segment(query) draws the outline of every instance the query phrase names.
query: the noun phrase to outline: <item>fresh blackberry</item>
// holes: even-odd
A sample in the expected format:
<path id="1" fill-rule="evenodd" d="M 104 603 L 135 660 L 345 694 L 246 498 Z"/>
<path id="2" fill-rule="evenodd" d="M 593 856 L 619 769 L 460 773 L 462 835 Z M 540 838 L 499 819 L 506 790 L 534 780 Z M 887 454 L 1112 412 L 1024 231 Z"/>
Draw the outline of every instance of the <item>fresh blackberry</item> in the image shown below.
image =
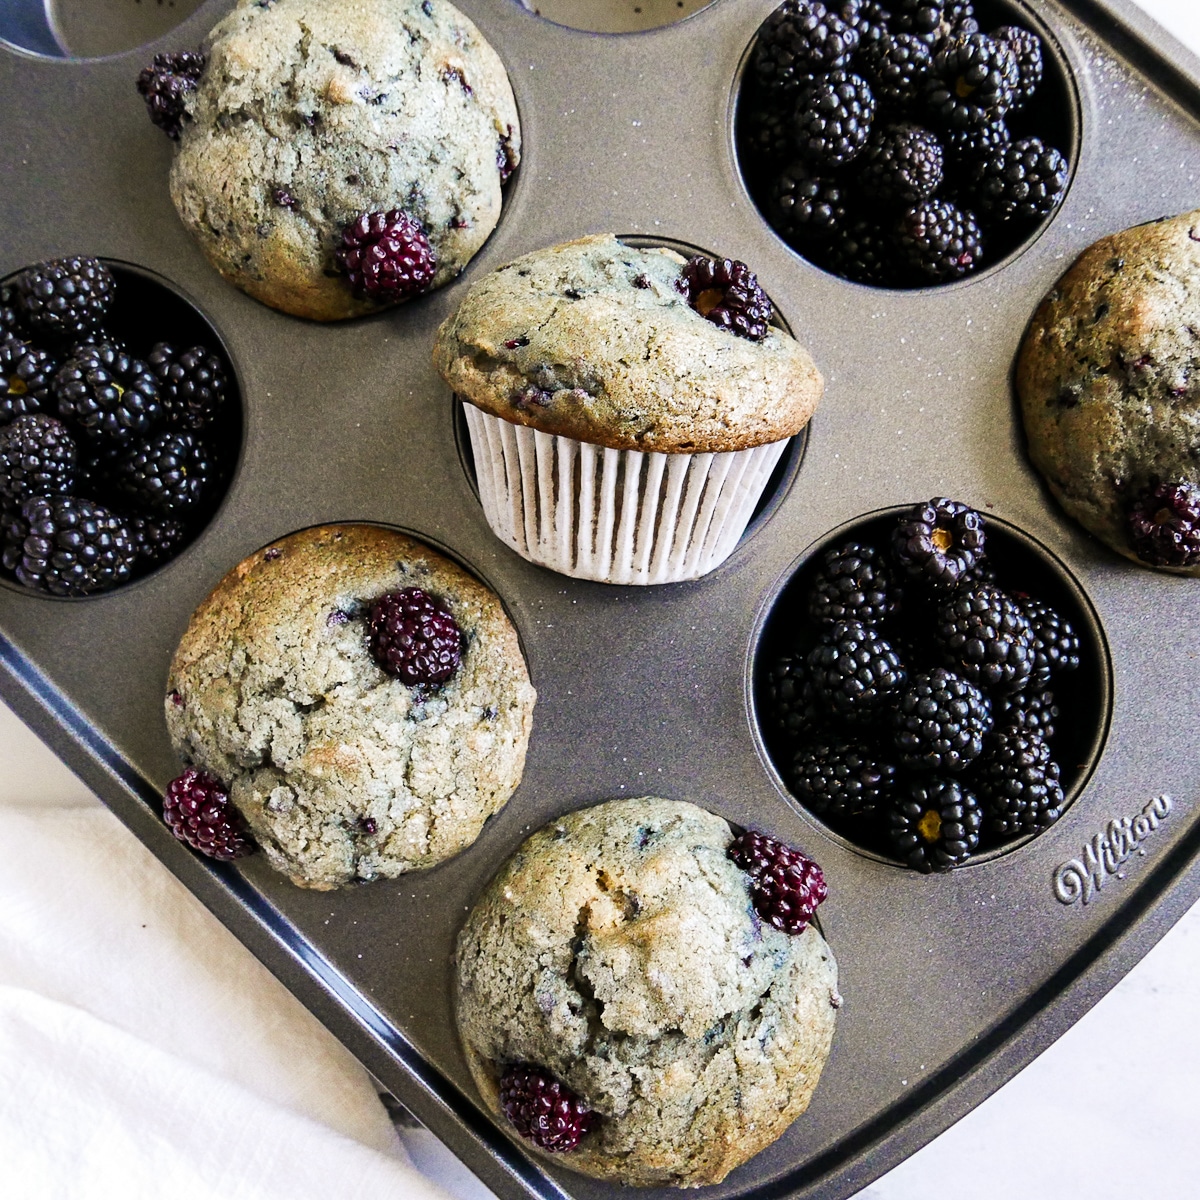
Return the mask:
<path id="1" fill-rule="evenodd" d="M 932 74 L 926 85 L 926 104 L 936 120 L 951 130 L 990 124 L 1004 117 L 1016 100 L 1020 79 L 1016 54 L 1009 44 L 978 33 L 951 37 L 934 56 Z"/>
<path id="2" fill-rule="evenodd" d="M 872 217 L 862 217 L 851 222 L 842 236 L 831 246 L 827 261 L 828 268 L 836 274 L 854 282 L 880 287 L 890 286 L 896 282 L 895 265 L 897 250 L 895 238 Z"/>
<path id="3" fill-rule="evenodd" d="M 944 132 L 944 143 L 947 159 L 947 173 L 954 181 L 970 186 L 974 171 L 979 163 L 1011 142 L 1011 135 L 1007 125 L 1002 119 L 979 126 Z"/>
<path id="4" fill-rule="evenodd" d="M 875 548 L 866 544 L 853 542 L 830 548 L 823 557 L 808 594 L 807 607 L 810 618 L 820 624 L 833 624 L 840 621 L 857 621 L 867 625 L 879 625 L 896 610 L 896 588 L 890 567 Z"/>
<path id="5" fill-rule="evenodd" d="M 197 50 L 155 55 L 150 67 L 142 69 L 136 82 L 137 91 L 143 97 L 153 124 L 164 131 L 173 140 L 178 140 L 184 123 L 191 120 L 189 100 L 206 65 L 205 55 Z"/>
<path id="6" fill-rule="evenodd" d="M 1080 664 L 1080 641 L 1072 626 L 1056 611 L 1044 602 L 1018 593 L 1019 607 L 1030 623 L 1034 637 L 1035 655 L 1031 683 L 1043 687 L 1048 684 L 1052 675 L 1077 669 Z"/>
<path id="7" fill-rule="evenodd" d="M 66 496 L 37 496 L 25 501 L 9 528 L 2 563 L 24 586 L 62 596 L 81 595 L 113 587 L 129 578 L 136 553 L 127 526 L 111 512 L 88 499 Z"/>
<path id="8" fill-rule="evenodd" d="M 994 720 L 990 703 L 980 690 L 966 680 L 943 668 L 937 668 L 930 672 L 912 676 L 898 697 L 891 715 L 895 743 L 900 753 L 900 764 L 911 769 L 957 772 L 971 764 L 983 752 L 984 738 L 992 728 Z"/>
<path id="9" fill-rule="evenodd" d="M 910 578 L 917 578 L 939 591 L 947 591 L 957 586 L 963 578 L 984 557 L 986 542 L 984 523 L 981 515 L 962 503 L 942 497 L 915 506 L 901 516 L 892 534 L 892 549 L 894 557 Z"/>
<path id="10" fill-rule="evenodd" d="M 43 410 L 50 403 L 52 380 L 58 364 L 50 353 L 12 337 L 0 341 L 0 425 L 18 417 Z"/>
<path id="11" fill-rule="evenodd" d="M 865 80 L 859 75 L 839 70 L 818 77 L 800 93 L 793 125 L 796 147 L 801 156 L 827 166 L 839 166 L 853 160 L 867 143 L 876 107 L 875 99 Z"/>
<path id="12" fill-rule="evenodd" d="M 812 731 L 821 725 L 824 716 L 818 704 L 809 679 L 803 656 L 797 653 L 782 654 L 773 664 L 767 674 L 765 709 L 769 723 L 791 739 L 796 739 Z"/>
<path id="13" fill-rule="evenodd" d="M 161 342 L 154 346 L 146 361 L 157 380 L 166 423 L 173 427 L 198 432 L 210 426 L 227 398 L 227 380 L 221 359 L 200 344 L 180 353 L 167 343 Z"/>
<path id="14" fill-rule="evenodd" d="M 107 477 L 108 486 L 127 503 L 146 513 L 178 516 L 196 508 L 206 495 L 213 472 L 211 451 L 195 434 L 164 431 L 132 446 L 115 460 Z"/>
<path id="15" fill-rule="evenodd" d="M 795 160 L 779 174 L 772 185 L 769 206 L 769 213 L 772 225 L 788 243 L 798 247 L 812 240 L 827 241 L 843 227 L 847 218 L 846 196 L 843 184 L 835 176 L 819 173 L 813 165 L 803 160 Z"/>
<path id="16" fill-rule="evenodd" d="M 998 578 L 994 564 L 985 557 L 976 561 L 975 565 L 964 572 L 960 577 L 958 586 L 975 586 L 979 584 L 997 584 Z"/>
<path id="17" fill-rule="evenodd" d="M 756 107 L 750 111 L 742 135 L 745 157 L 749 166 L 757 167 L 763 165 L 772 166 L 783 163 L 795 155 L 789 110 L 787 114 L 774 107 Z"/>
<path id="18" fill-rule="evenodd" d="M 884 108 L 907 110 L 915 106 L 925 94 L 926 82 L 932 71 L 933 55 L 927 43 L 912 33 L 885 34 L 866 47 L 855 59 L 855 66 L 867 80 L 879 105 Z"/>
<path id="19" fill-rule="evenodd" d="M 906 210 L 899 223 L 898 238 L 901 252 L 908 263 L 926 281 L 943 281 L 962 277 L 975 269 L 983 257 L 982 234 L 973 214 L 945 200 L 933 199 Z"/>
<path id="20" fill-rule="evenodd" d="M 355 295 L 385 303 L 397 302 L 424 291 L 429 287 L 436 273 L 437 261 L 436 255 L 421 224 L 406 212 L 397 209 L 387 212 L 362 213 L 345 227 L 335 254 L 336 261 L 346 274 Z"/>
<path id="21" fill-rule="evenodd" d="M 893 15 L 891 28 L 894 33 L 905 33 L 917 37 L 931 45 L 942 39 L 950 26 L 946 13 L 946 0 L 892 0 L 891 6 Z"/>
<path id="22" fill-rule="evenodd" d="M 938 635 L 947 664 L 980 687 L 1005 693 L 1020 690 L 1030 679 L 1036 656 L 1036 644 L 1031 626 L 1015 601 L 999 589 L 990 585 L 980 585 L 973 588 L 961 588 L 943 603 L 938 610 Z"/>
<path id="23" fill-rule="evenodd" d="M 892 18 L 887 8 L 876 0 L 842 0 L 836 5 L 838 14 L 845 23 L 856 31 L 859 37 L 857 54 L 861 55 L 865 49 L 886 36 Z"/>
<path id="24" fill-rule="evenodd" d="M 771 302 L 759 286 L 755 275 L 745 263 L 731 259 L 717 260 L 695 255 L 684 267 L 677 285 L 697 312 L 711 322 L 732 333 L 752 341 L 761 341 L 766 337 L 773 314 Z"/>
<path id="25" fill-rule="evenodd" d="M 1046 740 L 1053 739 L 1060 713 L 1050 690 L 1034 686 L 1022 691 L 999 697 L 994 704 L 995 726 L 996 732 L 1005 731 L 1036 733 Z"/>
<path id="26" fill-rule="evenodd" d="M 581 1098 L 539 1067 L 519 1063 L 506 1069 L 499 1082 L 499 1101 L 505 1116 L 521 1136 L 546 1151 L 560 1153 L 571 1151 L 594 1125 L 597 1117 Z"/>
<path id="27" fill-rule="evenodd" d="M 1063 201 L 1069 178 L 1069 163 L 1058 150 L 1045 145 L 1038 137 L 1028 137 L 999 148 L 981 159 L 973 174 L 972 189 L 981 211 L 996 220 L 1031 219 L 1047 215 Z"/>
<path id="28" fill-rule="evenodd" d="M 81 337 L 101 324 L 111 304 L 115 283 L 107 267 L 94 257 L 74 256 L 41 263 L 22 271 L 16 281 L 17 300 L 22 319 L 34 335 L 43 335 L 59 343 L 69 342 Z"/>
<path id="29" fill-rule="evenodd" d="M 77 452 L 75 444 L 65 426 L 47 414 L 35 413 L 19 417 L 10 424 L 0 428 L 0 493 L 18 502 L 35 495 L 55 495 L 67 493 L 72 490 Z"/>
<path id="30" fill-rule="evenodd" d="M 908 793 L 889 813 L 889 839 L 897 853 L 909 867 L 925 873 L 947 871 L 966 862 L 978 845 L 982 819 L 979 803 L 975 796 L 957 781 L 935 778 L 912 782 Z"/>
<path id="31" fill-rule="evenodd" d="M 944 153 L 941 143 L 933 133 L 916 125 L 906 123 L 877 130 L 859 160 L 859 183 L 864 195 L 898 205 L 911 206 L 931 198 L 941 186 L 944 172 Z"/>
<path id="32" fill-rule="evenodd" d="M 29 341 L 29 332 L 25 327 L 20 314 L 15 281 L 0 283 L 0 345 L 11 337 L 21 341 Z"/>
<path id="33" fill-rule="evenodd" d="M 979 764 L 974 776 L 976 789 L 984 811 L 986 830 L 1000 837 L 1012 837 L 1046 828 L 1061 816 L 1064 800 L 1059 765 L 1052 760 L 1050 748 L 1038 733 L 1004 731 L 997 734 L 987 755 Z"/>
<path id="34" fill-rule="evenodd" d="M 1044 72 L 1043 56 L 1041 39 L 1030 30 L 1019 26 L 1003 26 L 993 31 L 994 38 L 1009 45 L 1016 57 L 1018 68 L 1018 82 L 1015 100 L 1012 107 L 1014 111 L 1023 107 L 1032 97 L 1041 83 Z"/>
<path id="35" fill-rule="evenodd" d="M 810 650 L 805 663 L 817 701 L 827 703 L 834 712 L 851 723 L 866 723 L 893 701 L 907 678 L 906 670 L 890 644 L 872 627 L 856 622 L 839 622 L 823 632 L 817 645 Z"/>
<path id="36" fill-rule="evenodd" d="M 1140 493 L 1130 506 L 1128 526 L 1134 552 L 1140 560 L 1152 566 L 1185 568 L 1200 564 L 1200 488 L 1186 480 L 1170 483 L 1154 483 Z"/>
<path id="37" fill-rule="evenodd" d="M 140 562 L 147 565 L 163 562 L 174 556 L 187 536 L 187 527 L 182 521 L 168 517 L 133 516 L 126 519 L 137 557 Z"/>
<path id="38" fill-rule="evenodd" d="M 753 831 L 745 831 L 734 839 L 727 851 L 728 857 L 751 877 L 751 897 L 755 909 L 762 918 L 783 931 L 793 935 L 801 933 L 812 920 L 818 906 L 827 898 L 828 891 L 821 867 L 800 851 L 766 835 Z"/>
<path id="39" fill-rule="evenodd" d="M 104 344 L 82 347 L 78 356 L 68 359 L 54 376 L 53 389 L 59 416 L 82 432 L 86 438 L 112 445 L 125 445 L 161 425 L 163 414 L 157 384 L 147 365 L 111 344 Z"/>
<path id="40" fill-rule="evenodd" d="M 805 745 L 793 755 L 787 781 L 790 792 L 812 812 L 833 819 L 846 819 L 858 822 L 869 821 L 891 797 L 896 787 L 897 773 L 895 765 L 880 759 L 865 746 L 845 741 L 825 741 Z"/>
<path id="41" fill-rule="evenodd" d="M 230 801 L 227 789 L 214 776 L 190 766 L 167 786 L 163 804 L 163 819 L 176 838 L 203 854 L 220 861 L 230 861 L 252 853 L 254 848 L 241 817 Z"/>
<path id="42" fill-rule="evenodd" d="M 373 659 L 387 673 L 410 685 L 427 685 L 443 683 L 452 677 L 460 665 L 463 641 L 459 626 L 444 603 L 416 586 L 387 594 L 374 602 L 367 620 L 368 646 Z"/>
<path id="43" fill-rule="evenodd" d="M 844 66 L 860 41 L 857 29 L 845 23 L 838 14 L 815 0 L 787 0 L 766 19 L 759 31 L 753 62 L 754 78 L 768 95 L 790 95 L 796 93 L 810 78 Z"/>

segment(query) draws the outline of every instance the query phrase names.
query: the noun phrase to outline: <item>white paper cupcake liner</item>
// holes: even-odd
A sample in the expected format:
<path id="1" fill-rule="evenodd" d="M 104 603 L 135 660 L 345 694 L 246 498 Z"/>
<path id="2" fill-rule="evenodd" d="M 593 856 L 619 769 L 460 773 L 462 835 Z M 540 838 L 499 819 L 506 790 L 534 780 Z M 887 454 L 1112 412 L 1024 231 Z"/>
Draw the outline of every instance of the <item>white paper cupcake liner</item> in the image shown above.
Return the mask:
<path id="1" fill-rule="evenodd" d="M 681 454 L 616 450 L 510 423 L 464 402 L 482 506 L 495 535 L 526 559 L 572 577 L 617 584 L 649 585 L 696 579 L 712 570 L 730 556 L 790 438 L 738 452 Z"/>

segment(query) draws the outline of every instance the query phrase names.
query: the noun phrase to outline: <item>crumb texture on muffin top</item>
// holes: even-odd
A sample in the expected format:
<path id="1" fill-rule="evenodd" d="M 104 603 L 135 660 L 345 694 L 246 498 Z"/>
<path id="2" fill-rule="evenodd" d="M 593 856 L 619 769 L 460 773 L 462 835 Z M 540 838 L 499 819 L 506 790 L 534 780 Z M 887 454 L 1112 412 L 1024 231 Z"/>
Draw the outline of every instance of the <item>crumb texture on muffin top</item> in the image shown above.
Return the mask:
<path id="1" fill-rule="evenodd" d="M 493 415 L 547 432 L 617 449 L 686 453 L 735 451 L 783 439 L 800 431 L 808 422 L 823 392 L 823 381 L 809 354 L 791 337 L 773 326 L 758 343 L 717 326 L 692 307 L 678 286 L 685 260 L 671 250 L 629 247 L 611 235 L 597 235 L 528 254 L 474 282 L 458 311 L 439 329 L 434 356 L 438 370 L 458 395 Z"/>
<path id="2" fill-rule="evenodd" d="M 272 865 L 303 886 L 324 889 L 435 865 L 473 843 L 487 818 L 506 802 L 521 779 L 535 699 L 515 631 L 493 593 L 443 556 L 411 538 L 370 525 L 341 525 L 302 530 L 249 557 L 230 572 L 194 613 L 171 664 L 164 711 L 172 741 L 181 758 L 221 779 Z M 369 651 L 365 617 L 380 596 L 417 586 L 446 605 L 461 631 L 464 646 L 458 671 L 436 687 L 412 687 L 382 670 Z"/>
<path id="3" fill-rule="evenodd" d="M 445 0 L 275 0 L 271 5 L 244 0 L 212 30 L 206 45 L 208 61 L 188 107 L 170 177 L 172 197 L 181 217 L 213 265 L 232 282 L 263 302 L 298 316 L 331 321 L 378 310 L 377 302 L 354 297 L 333 258 L 343 228 L 362 213 L 402 209 L 419 221 L 438 258 L 434 288 L 457 276 L 497 224 L 501 206 L 501 166 L 508 170 L 519 159 L 520 135 L 515 101 L 502 62 L 471 21 Z"/>
<path id="4" fill-rule="evenodd" d="M 1155 485 L 1200 484 L 1200 214 L 1199 210 L 1117 232 L 1086 249 L 1040 304 L 1020 349 L 1016 379 L 1031 459 L 1065 510 L 1115 550 L 1141 563 L 1131 532 L 1130 513 L 1152 495 Z M 1174 566 L 1150 564 L 1192 575 L 1200 574 L 1200 565 Z"/>
<path id="5" fill-rule="evenodd" d="M 594 1127 L 571 1152 L 554 1156 L 554 1162 L 604 1179 L 639 1185 L 699 1186 L 715 1182 L 779 1137 L 809 1103 L 830 1048 L 838 996 L 834 957 L 815 927 L 793 937 L 764 922 L 754 911 L 746 873 L 726 856 L 734 835 L 726 821 L 686 802 L 644 797 L 610 802 L 570 814 L 532 835 L 502 870 L 474 908 L 459 938 L 457 952 L 457 1021 L 472 1074 L 490 1110 L 499 1114 L 499 1078 L 513 1064 L 535 1064 L 556 1076 L 599 1115 Z"/>

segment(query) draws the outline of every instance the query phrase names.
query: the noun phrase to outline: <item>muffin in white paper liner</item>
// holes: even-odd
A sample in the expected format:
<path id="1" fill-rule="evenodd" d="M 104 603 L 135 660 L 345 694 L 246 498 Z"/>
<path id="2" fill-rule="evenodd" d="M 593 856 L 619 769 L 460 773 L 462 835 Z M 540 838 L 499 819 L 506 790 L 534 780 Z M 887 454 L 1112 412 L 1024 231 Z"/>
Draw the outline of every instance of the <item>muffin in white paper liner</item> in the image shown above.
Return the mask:
<path id="1" fill-rule="evenodd" d="M 481 502 L 489 525 L 499 538 L 528 560 L 573 577 L 615 584 L 650 585 L 697 579 L 721 564 L 735 548 L 790 438 L 738 451 L 719 453 L 665 453 L 615 449 L 514 424 L 463 401 L 471 441 Z"/>

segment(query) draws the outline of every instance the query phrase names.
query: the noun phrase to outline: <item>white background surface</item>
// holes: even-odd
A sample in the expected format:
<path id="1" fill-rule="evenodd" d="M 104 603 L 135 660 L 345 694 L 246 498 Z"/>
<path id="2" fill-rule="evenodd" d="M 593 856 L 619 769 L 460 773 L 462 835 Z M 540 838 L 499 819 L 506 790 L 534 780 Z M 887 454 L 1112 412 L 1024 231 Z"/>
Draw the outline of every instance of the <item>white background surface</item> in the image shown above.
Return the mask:
<path id="1" fill-rule="evenodd" d="M 952 1129 L 860 1194 L 859 1200 L 1009 1200 L 1073 1195 L 1093 1200 L 1151 1200 L 1200 1196 L 1200 1018 L 1200 905 L 1181 922 L 1116 989 L 1032 1065 Z M 99 802 L 0 704 L 0 806 L 87 808 Z M 405 1137 L 416 1164 L 460 1197 L 479 1200 L 484 1191 L 426 1134 Z M 1200 54 L 1200 0 L 1139 0 L 1139 5 Z M 413 1193 L 398 1174 L 372 1191 L 372 1199 Z M 70 1193 L 88 1199 L 117 1194 L 98 1183 Z M 0 1186 L 7 1200 L 45 1195 L 50 1200 L 52 1192 L 10 1191 Z M 246 955 L 230 938 L 222 955 Z M 290 999 L 281 995 L 274 1000 L 282 1015 Z M 0 1162 L 0 1184 L 13 1183 Z M 131 1186 L 125 1195 L 143 1194 Z M 311 1105 L 320 1120 L 320 1103 Z"/>

